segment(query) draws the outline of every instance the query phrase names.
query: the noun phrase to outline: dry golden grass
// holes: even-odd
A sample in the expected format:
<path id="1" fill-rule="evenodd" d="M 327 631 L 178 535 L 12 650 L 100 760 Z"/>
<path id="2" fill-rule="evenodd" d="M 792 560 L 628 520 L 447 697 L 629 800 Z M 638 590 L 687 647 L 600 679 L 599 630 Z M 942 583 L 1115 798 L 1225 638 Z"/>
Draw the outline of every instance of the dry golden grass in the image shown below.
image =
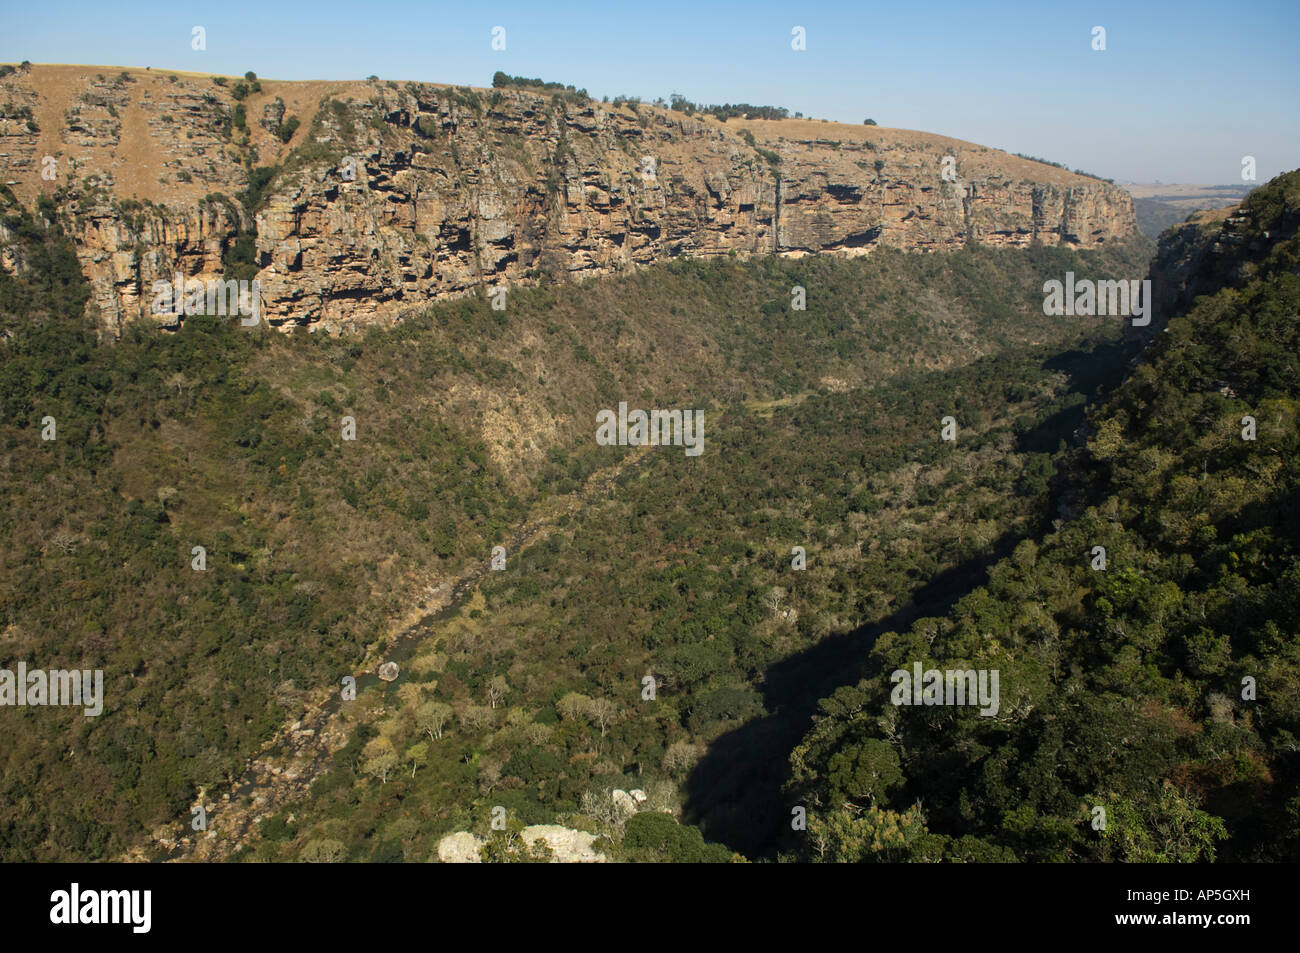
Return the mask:
<path id="1" fill-rule="evenodd" d="M 197 180 L 184 184 L 167 173 L 168 151 L 148 127 L 149 112 L 140 105 L 147 96 L 157 112 L 168 94 L 180 88 L 213 95 L 229 107 L 236 105 L 230 88 L 243 77 L 229 76 L 224 87 L 211 81 L 220 74 L 177 70 L 67 64 L 37 64 L 0 82 L 0 89 L 23 87 L 38 94 L 33 110 L 40 128 L 36 155 L 52 155 L 77 160 L 85 169 L 103 168 L 114 174 L 116 196 L 171 205 L 192 205 L 213 189 Z M 855 125 L 807 119 L 720 121 L 709 115 L 684 116 L 646 103 L 637 107 L 640 114 L 655 113 L 681 121 L 701 123 L 737 138 L 746 129 L 766 148 L 785 143 L 874 143 L 879 150 L 943 150 L 957 158 L 963 175 L 1001 175 L 1063 185 L 1080 185 L 1092 181 L 1066 170 L 1027 160 L 969 142 L 914 130 Z M 302 142 L 323 98 L 364 100 L 371 97 L 375 83 L 368 81 L 286 81 L 259 77 L 261 90 L 244 98 L 251 145 L 257 149 L 259 165 L 276 165 Z M 136 81 L 127 85 L 129 104 L 118 112 L 122 124 L 119 145 L 76 146 L 63 141 L 64 117 L 99 73 L 110 80 L 124 71 Z M 263 108 L 278 97 L 284 101 L 286 117 L 296 115 L 302 125 L 287 145 L 260 126 Z M 22 176 L 14 189 L 24 202 L 32 202 L 38 192 L 51 186 L 35 176 Z M 631 115 L 631 107 L 596 103 L 596 108 Z M 432 88 L 451 88 L 452 84 L 425 83 Z M 467 87 L 483 94 L 491 91 L 480 87 Z"/>

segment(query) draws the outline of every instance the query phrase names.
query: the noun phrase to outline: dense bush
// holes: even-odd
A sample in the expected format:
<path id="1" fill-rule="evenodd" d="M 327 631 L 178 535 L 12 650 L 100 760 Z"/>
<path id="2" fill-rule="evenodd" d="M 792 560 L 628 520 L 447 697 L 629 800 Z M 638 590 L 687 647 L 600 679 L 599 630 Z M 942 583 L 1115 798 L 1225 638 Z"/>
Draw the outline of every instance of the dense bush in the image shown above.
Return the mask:
<path id="1" fill-rule="evenodd" d="M 1203 236 L 1209 255 L 1256 256 L 1249 268 L 1223 267 L 1233 281 L 1170 322 L 1124 385 L 1090 416 L 1089 448 L 1060 455 L 1076 491 L 1075 517 L 1036 541 L 1026 540 L 950 610 L 883 633 L 864 656 L 868 677 L 823 699 L 816 724 L 794 751 L 788 795 L 817 815 L 816 835 L 797 848 L 801 857 L 866 860 L 856 828 L 866 823 L 910 825 L 917 832 L 895 859 L 921 859 L 956 837 L 973 837 L 1029 860 L 1260 861 L 1293 859 L 1300 850 L 1297 738 L 1300 734 L 1300 616 L 1294 594 L 1300 575 L 1300 474 L 1296 469 L 1300 386 L 1294 359 L 1299 350 L 1300 173 L 1289 173 L 1257 191 L 1245 202 L 1240 229 L 1269 239 L 1255 248 Z M 942 668 L 970 665 L 1001 669 L 1002 716 L 991 719 L 952 709 L 892 707 L 887 674 L 916 660 Z M 889 790 L 863 788 L 841 764 L 888 751 L 903 771 Z M 1259 420 L 1254 441 L 1241 438 L 1246 415 Z M 1107 550 L 1104 572 L 1092 562 L 1098 544 Z M 904 814 L 919 800 L 925 816 Z M 1098 807 L 1109 820 L 1097 829 Z"/>

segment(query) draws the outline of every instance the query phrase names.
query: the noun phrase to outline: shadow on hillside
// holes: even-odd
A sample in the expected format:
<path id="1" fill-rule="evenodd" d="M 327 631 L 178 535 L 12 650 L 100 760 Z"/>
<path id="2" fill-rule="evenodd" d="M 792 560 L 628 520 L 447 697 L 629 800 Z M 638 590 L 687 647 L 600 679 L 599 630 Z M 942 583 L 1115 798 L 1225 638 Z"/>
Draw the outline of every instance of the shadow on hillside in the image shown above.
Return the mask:
<path id="1" fill-rule="evenodd" d="M 1122 382 L 1129 370 L 1128 363 L 1137 350 L 1131 341 L 1116 341 L 1097 345 L 1089 350 L 1073 349 L 1055 355 L 1042 363 L 1044 370 L 1064 372 L 1068 380 L 1068 393 L 1080 394 L 1086 401 L 1063 409 L 1040 422 L 1035 428 L 1020 435 L 1017 441 L 1017 449 L 1022 452 L 1037 453 L 1054 453 L 1062 440 L 1068 445 L 1074 441 L 1075 434 L 1084 423 L 1087 404 L 1096 402 L 1106 393 Z"/>
<path id="2" fill-rule="evenodd" d="M 763 690 L 767 715 L 719 737 L 687 779 L 685 812 L 689 821 L 699 825 L 707 839 L 720 842 L 752 858 L 769 857 L 791 844 L 790 808 L 781 790 L 789 775 L 788 756 L 810 727 L 818 702 L 840 686 L 856 684 L 866 675 L 866 660 L 877 638 L 885 632 L 905 630 L 919 618 L 944 616 L 958 600 L 985 581 L 989 567 L 1010 554 L 1023 536 L 1007 532 L 981 556 L 934 577 L 916 592 L 905 608 L 852 632 L 828 637 L 815 646 L 773 666 L 765 674 Z M 1072 349 L 1052 356 L 1041 366 L 1067 375 L 1070 392 L 1082 395 L 1091 404 L 1124 379 L 1137 348 L 1133 341 L 1119 340 L 1084 349 Z M 1020 451 L 1053 452 L 1062 440 L 1069 443 L 1084 420 L 1085 403 L 1056 412 L 1019 438 Z"/>
<path id="3" fill-rule="evenodd" d="M 1128 363 L 1140 348 L 1132 341 L 1118 340 L 1112 342 L 1100 343 L 1087 350 L 1075 348 L 1055 355 L 1043 362 L 1043 369 L 1064 372 L 1069 380 L 1071 392 L 1082 394 L 1090 400 L 1095 400 L 1102 391 L 1118 385 L 1129 373 Z"/>
<path id="4" fill-rule="evenodd" d="M 720 842 L 752 858 L 771 856 L 788 841 L 790 808 L 783 795 L 790 752 L 808 730 L 819 701 L 841 686 L 856 684 L 866 673 L 866 660 L 876 639 L 885 632 L 906 630 L 916 619 L 943 615 L 962 597 L 985 581 L 988 568 L 1010 554 L 1022 537 L 1009 532 L 993 543 L 984 555 L 939 574 L 917 591 L 908 605 L 886 617 L 849 633 L 827 637 L 815 646 L 778 663 L 765 672 L 764 703 L 770 713 L 718 738 L 686 780 L 686 819 L 700 826 L 707 840 Z"/>

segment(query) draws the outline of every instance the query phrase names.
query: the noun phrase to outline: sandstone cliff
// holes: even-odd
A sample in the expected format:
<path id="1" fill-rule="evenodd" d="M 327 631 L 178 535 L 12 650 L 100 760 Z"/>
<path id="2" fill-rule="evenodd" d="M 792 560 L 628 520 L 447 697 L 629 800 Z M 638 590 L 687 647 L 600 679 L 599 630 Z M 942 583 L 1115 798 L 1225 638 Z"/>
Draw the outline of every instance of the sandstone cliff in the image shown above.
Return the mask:
<path id="1" fill-rule="evenodd" d="M 265 80 L 240 103 L 210 76 L 75 66 L 34 66 L 0 79 L 0 178 L 27 204 L 46 194 L 74 235 L 104 330 L 111 334 L 139 318 L 174 327 L 179 319 L 152 315 L 152 283 L 180 274 L 201 279 L 255 275 L 261 282 L 266 318 L 277 327 L 304 325 L 331 331 L 390 323 L 431 300 L 551 277 L 582 279 L 676 256 L 867 254 L 875 247 L 944 248 L 965 244 L 1094 246 L 1136 231 L 1132 199 L 1108 183 L 969 143 L 917 132 L 804 120 L 722 122 L 646 106 L 612 105 L 538 93 L 391 82 L 291 83 Z M 275 167 L 265 187 L 249 189 L 254 169 Z M 302 122 L 286 143 L 280 137 L 289 115 Z M 944 156 L 955 159 L 955 182 L 942 176 Z"/>

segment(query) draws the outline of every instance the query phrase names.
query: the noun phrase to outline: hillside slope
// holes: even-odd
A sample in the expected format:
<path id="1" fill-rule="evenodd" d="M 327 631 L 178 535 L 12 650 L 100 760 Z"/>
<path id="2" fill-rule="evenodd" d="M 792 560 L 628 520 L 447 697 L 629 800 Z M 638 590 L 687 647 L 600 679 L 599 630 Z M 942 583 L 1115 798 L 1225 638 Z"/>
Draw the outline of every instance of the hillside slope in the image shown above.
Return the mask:
<path id="1" fill-rule="evenodd" d="M 1138 273 L 1147 247 L 962 249 L 925 256 L 886 248 L 869 257 L 677 261 L 598 281 L 515 289 L 504 313 L 477 298 L 437 303 L 396 327 L 344 338 L 240 327 L 236 319 L 191 318 L 173 335 L 141 325 L 102 345 L 82 307 L 92 292 L 53 209 L 32 213 L 1 189 L 0 250 L 17 275 L 0 270 L 0 536 L 0 636 L 7 661 L 103 669 L 106 699 L 100 718 L 53 708 L 6 708 L 0 835 L 6 859 L 106 858 L 128 851 L 295 859 L 311 839 L 339 840 L 356 859 L 429 858 L 437 835 L 480 822 L 501 798 L 530 822 L 550 824 L 605 788 L 685 780 L 661 765 L 671 745 L 700 746 L 763 710 L 754 706 L 767 666 L 910 597 L 956 563 L 997 554 L 1007 533 L 1031 533 L 1049 510 L 1046 456 L 1078 426 L 1088 363 L 1124 368 L 1118 321 L 1044 317 L 1042 282 L 1070 270 L 1103 276 Z M 702 457 L 597 445 L 595 411 L 619 404 L 704 409 L 707 423 Z M 799 591 L 794 613 L 775 620 L 762 601 L 783 578 L 792 535 L 835 571 Z M 557 714 L 567 693 L 614 703 L 621 720 L 604 728 Z M 379 738 L 419 756 L 395 776 L 371 777 L 365 747 Z M 452 707 L 455 721 L 419 755 L 415 715 L 429 699 Z M 944 413 L 958 413 L 973 438 L 954 461 L 940 457 L 933 430 Z M 357 675 L 363 692 L 339 721 L 325 709 L 344 675 Z M 663 674 L 662 708 L 635 707 L 646 664 Z M 186 843 L 191 806 L 208 796 L 210 837 Z M 373 674 L 392 650 L 404 674 L 388 692 Z M 482 573 L 494 545 L 507 546 L 506 571 Z M 513 692 L 493 710 L 486 692 L 499 675 Z M 791 308 L 794 286 L 807 290 L 807 310 Z M 46 416 L 57 421 L 56 439 L 41 440 Z M 354 421 L 356 442 L 343 439 L 345 416 Z"/>
<path id="2" fill-rule="evenodd" d="M 1165 233 L 1152 276 L 1165 293 L 1168 322 L 1128 380 L 1091 416 L 1089 444 L 1064 461 L 1071 480 L 1070 519 L 1036 540 L 1025 540 L 952 610 L 882 634 L 858 656 L 865 678 L 823 700 L 814 726 L 793 752 L 787 798 L 809 806 L 809 837 L 786 841 L 799 858 L 833 860 L 981 859 L 1167 861 L 1295 861 L 1300 855 L 1300 474 L 1296 464 L 1300 427 L 1300 172 L 1289 172 L 1257 190 L 1228 215 L 1210 215 Z M 891 701 L 891 672 L 923 668 L 1000 670 L 1001 710 L 991 718 L 964 707 L 900 707 Z"/>

